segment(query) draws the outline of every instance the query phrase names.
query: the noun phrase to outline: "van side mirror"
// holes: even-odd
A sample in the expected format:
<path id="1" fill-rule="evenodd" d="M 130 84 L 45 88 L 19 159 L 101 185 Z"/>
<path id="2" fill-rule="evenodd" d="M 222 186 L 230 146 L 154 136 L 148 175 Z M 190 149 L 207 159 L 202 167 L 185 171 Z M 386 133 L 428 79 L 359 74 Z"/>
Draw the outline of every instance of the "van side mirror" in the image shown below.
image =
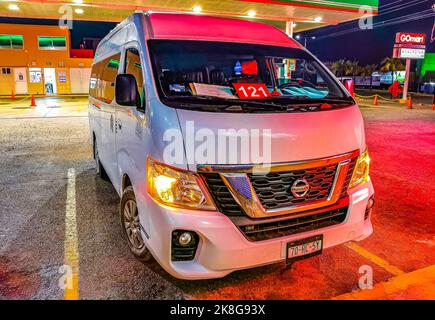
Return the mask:
<path id="1" fill-rule="evenodd" d="M 120 74 L 116 76 L 115 89 L 115 95 L 116 103 L 123 106 L 138 106 L 139 102 L 138 97 L 139 97 L 137 85 L 136 80 L 134 76 L 130 74 Z"/>

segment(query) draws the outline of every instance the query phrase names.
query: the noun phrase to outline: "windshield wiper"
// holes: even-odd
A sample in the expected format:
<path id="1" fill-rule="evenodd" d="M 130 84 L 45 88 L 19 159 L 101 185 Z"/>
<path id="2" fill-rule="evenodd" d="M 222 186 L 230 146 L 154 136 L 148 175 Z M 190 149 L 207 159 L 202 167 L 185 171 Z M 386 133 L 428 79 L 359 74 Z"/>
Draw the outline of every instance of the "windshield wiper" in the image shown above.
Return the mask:
<path id="1" fill-rule="evenodd" d="M 231 99 L 219 98 L 208 96 L 178 96 L 176 97 L 170 97 L 167 101 L 172 103 L 177 102 L 177 106 L 184 108 L 184 107 L 191 108 L 200 107 L 204 109 L 213 110 L 213 109 L 237 112 L 244 111 L 262 111 L 266 110 L 283 111 L 287 111 L 287 106 L 283 104 L 278 104 L 274 103 L 270 100 L 265 101 L 251 100 Z"/>
<path id="2" fill-rule="evenodd" d="M 302 104 L 300 103 L 309 104 L 316 104 L 320 103 L 337 104 L 347 104 L 352 103 L 354 102 L 352 98 L 342 97 L 344 98 L 311 98 L 307 96 L 296 96 L 292 97 L 286 96 L 276 96 L 272 97 L 272 101 L 279 101 L 280 103 L 295 104 Z"/>

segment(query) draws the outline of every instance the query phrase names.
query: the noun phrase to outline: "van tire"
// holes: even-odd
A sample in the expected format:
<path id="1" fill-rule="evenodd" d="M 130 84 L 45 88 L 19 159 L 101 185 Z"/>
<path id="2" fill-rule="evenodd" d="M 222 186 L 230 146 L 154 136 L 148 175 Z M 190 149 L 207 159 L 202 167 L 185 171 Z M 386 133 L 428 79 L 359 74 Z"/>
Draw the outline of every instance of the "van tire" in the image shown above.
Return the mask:
<path id="1" fill-rule="evenodd" d="M 124 191 L 121 198 L 120 205 L 120 219 L 122 230 L 123 236 L 127 242 L 129 248 L 132 253 L 137 259 L 143 263 L 147 262 L 151 260 L 152 256 L 145 244 L 143 240 L 142 234 L 140 231 L 142 227 L 139 220 L 135 195 L 132 186 L 128 186 Z"/>
<path id="2" fill-rule="evenodd" d="M 98 177 L 104 180 L 108 181 L 109 179 L 107 174 L 102 164 L 101 163 L 99 156 L 99 152 L 97 143 L 96 139 L 94 139 L 93 146 L 93 150 L 96 168 L 96 173 Z"/>

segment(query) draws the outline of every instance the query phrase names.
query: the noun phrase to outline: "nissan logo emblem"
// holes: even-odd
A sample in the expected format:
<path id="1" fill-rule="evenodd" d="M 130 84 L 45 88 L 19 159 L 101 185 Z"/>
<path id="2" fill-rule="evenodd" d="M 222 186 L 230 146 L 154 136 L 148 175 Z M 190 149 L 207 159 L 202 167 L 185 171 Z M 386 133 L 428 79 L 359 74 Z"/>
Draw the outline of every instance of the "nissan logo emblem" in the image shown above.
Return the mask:
<path id="1" fill-rule="evenodd" d="M 306 179 L 297 179 L 292 185 L 290 190 L 293 195 L 297 198 L 301 198 L 305 196 L 308 192 L 310 188 L 310 186 Z"/>

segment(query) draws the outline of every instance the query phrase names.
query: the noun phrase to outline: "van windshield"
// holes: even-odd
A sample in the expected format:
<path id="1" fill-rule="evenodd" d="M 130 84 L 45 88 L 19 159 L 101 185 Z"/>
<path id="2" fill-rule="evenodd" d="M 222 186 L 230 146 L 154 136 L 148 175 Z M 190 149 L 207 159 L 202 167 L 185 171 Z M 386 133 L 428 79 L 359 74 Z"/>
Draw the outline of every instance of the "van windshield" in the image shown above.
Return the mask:
<path id="1" fill-rule="evenodd" d="M 149 45 L 156 81 L 160 97 L 164 100 L 186 100 L 190 103 L 209 101 L 232 101 L 239 100 L 251 102 L 280 104 L 316 102 L 329 100 L 349 102 L 349 97 L 319 63 L 307 52 L 301 49 L 261 45 L 216 42 L 200 41 L 159 40 L 150 40 Z"/>

